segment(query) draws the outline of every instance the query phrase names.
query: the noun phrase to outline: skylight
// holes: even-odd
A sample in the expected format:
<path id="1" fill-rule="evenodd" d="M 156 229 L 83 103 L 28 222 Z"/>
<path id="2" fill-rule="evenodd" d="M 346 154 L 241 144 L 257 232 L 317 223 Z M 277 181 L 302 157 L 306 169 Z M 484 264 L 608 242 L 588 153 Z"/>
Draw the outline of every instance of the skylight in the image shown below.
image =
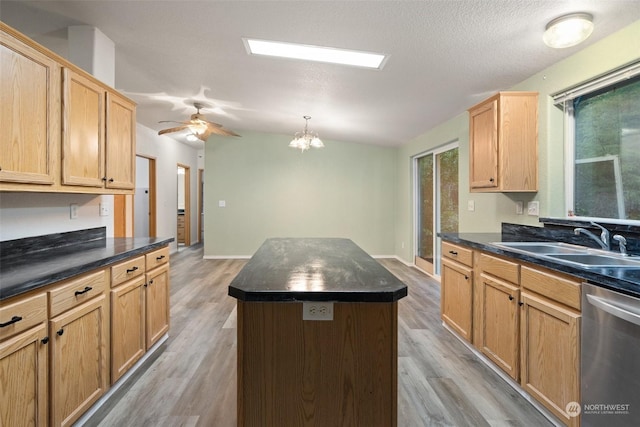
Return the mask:
<path id="1" fill-rule="evenodd" d="M 250 39 L 244 38 L 243 40 L 249 54 L 258 55 L 271 56 L 294 59 L 330 63 L 377 69 L 381 69 L 385 62 L 386 56 L 382 54 L 327 47 L 264 40 Z"/>

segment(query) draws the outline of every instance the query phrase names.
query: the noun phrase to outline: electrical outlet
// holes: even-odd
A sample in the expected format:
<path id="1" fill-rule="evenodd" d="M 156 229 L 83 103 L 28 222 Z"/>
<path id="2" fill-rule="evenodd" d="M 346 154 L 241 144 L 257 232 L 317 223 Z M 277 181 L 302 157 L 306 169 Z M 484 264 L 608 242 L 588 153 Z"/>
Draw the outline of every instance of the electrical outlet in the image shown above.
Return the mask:
<path id="1" fill-rule="evenodd" d="M 78 204 L 73 203 L 75 204 L 70 204 L 70 219 L 77 219 L 78 217 Z"/>
<path id="2" fill-rule="evenodd" d="M 218 203 L 218 207 L 222 208 L 226 207 L 226 201 L 224 200 L 219 200 Z"/>
<path id="3" fill-rule="evenodd" d="M 303 320 L 320 321 L 329 321 L 333 320 L 333 302 L 303 302 Z"/>
<path id="4" fill-rule="evenodd" d="M 528 215 L 533 216 L 539 216 L 539 201 L 530 201 L 532 202 L 528 202 Z"/>
<path id="5" fill-rule="evenodd" d="M 100 203 L 99 206 L 99 216 L 109 216 L 110 214 L 110 206 L 106 203 Z"/>

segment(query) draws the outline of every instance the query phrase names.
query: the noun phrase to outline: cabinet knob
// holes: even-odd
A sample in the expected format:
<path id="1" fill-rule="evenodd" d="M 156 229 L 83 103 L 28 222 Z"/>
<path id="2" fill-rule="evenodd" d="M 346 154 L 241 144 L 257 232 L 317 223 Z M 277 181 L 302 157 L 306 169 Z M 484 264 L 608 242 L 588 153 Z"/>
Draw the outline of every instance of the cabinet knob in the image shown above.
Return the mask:
<path id="1" fill-rule="evenodd" d="M 518 306 L 522 306 L 525 304 L 522 302 L 517 303 L 520 305 Z"/>
<path id="2" fill-rule="evenodd" d="M 113 178 L 109 178 L 109 180 L 107 180 L 111 183 L 115 181 L 114 180 Z"/>
<path id="3" fill-rule="evenodd" d="M 58 336 L 62 336 L 64 332 L 64 329 L 62 328 L 56 332 Z"/>
<path id="4" fill-rule="evenodd" d="M 468 280 L 470 278 L 466 275 L 464 276 L 465 280 Z"/>
<path id="5" fill-rule="evenodd" d="M 153 279 L 149 280 L 149 285 L 152 285 L 153 283 Z"/>
<path id="6" fill-rule="evenodd" d="M 105 178 L 104 176 L 102 179 L 103 182 L 106 182 L 107 180 L 106 176 Z"/>
<path id="7" fill-rule="evenodd" d="M 489 181 L 490 182 L 494 183 L 492 182 L 494 182 L 494 178 L 490 178 Z"/>
<path id="8" fill-rule="evenodd" d="M 47 336 L 48 337 L 44 337 L 41 341 L 42 344 L 47 344 L 49 341 L 49 337 Z"/>
<path id="9" fill-rule="evenodd" d="M 2 328 L 18 322 L 22 320 L 23 318 L 20 316 L 13 316 L 9 321 L 2 323 L 0 323 L 0 328 Z"/>
<path id="10" fill-rule="evenodd" d="M 511 295 L 509 295 L 509 300 L 512 301 L 514 300 L 514 297 Z"/>
<path id="11" fill-rule="evenodd" d="M 90 291 L 91 289 L 92 291 L 92 287 L 86 286 L 83 290 L 79 291 L 75 291 L 74 295 L 76 296 L 81 295 Z"/>

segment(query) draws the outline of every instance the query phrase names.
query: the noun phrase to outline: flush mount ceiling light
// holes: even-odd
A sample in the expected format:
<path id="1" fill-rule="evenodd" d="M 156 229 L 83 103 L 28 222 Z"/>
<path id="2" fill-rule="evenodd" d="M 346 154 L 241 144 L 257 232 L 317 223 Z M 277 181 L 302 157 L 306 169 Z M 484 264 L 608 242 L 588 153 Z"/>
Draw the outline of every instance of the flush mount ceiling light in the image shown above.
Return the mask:
<path id="1" fill-rule="evenodd" d="M 543 36 L 543 40 L 546 45 L 553 48 L 565 48 L 577 45 L 589 37 L 593 30 L 593 15 L 586 13 L 574 13 L 562 16 L 550 21 L 547 25 Z"/>
<path id="2" fill-rule="evenodd" d="M 308 131 L 308 120 L 312 118 L 306 115 L 302 117 L 305 119 L 305 126 L 303 132 L 298 132 L 294 135 L 294 139 L 290 142 L 289 147 L 299 149 L 303 152 L 311 148 L 323 148 L 324 146 L 317 133 L 312 131 Z"/>
<path id="3" fill-rule="evenodd" d="M 382 54 L 351 50 L 327 47 L 273 41 L 242 38 L 249 54 L 271 56 L 286 58 L 346 65 L 376 69 L 381 69 L 384 64 L 386 56 Z"/>

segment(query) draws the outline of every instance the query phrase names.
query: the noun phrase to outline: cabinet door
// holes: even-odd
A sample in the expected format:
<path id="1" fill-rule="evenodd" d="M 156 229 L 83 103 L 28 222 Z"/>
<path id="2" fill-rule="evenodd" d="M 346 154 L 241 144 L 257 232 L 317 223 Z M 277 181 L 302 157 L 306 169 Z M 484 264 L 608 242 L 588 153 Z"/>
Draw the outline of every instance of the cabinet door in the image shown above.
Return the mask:
<path id="1" fill-rule="evenodd" d="M 141 276 L 111 290 L 111 384 L 115 383 L 119 378 L 139 360 L 146 351 L 145 328 L 145 277 Z"/>
<path id="2" fill-rule="evenodd" d="M 59 69 L 55 62 L 34 49 L 8 35 L 4 31 L 0 31 L 0 91 L 2 98 L 0 105 L 0 168 L 0 181 L 41 184 L 54 184 L 56 157 L 55 147 L 59 147 L 59 111 L 58 106 L 60 94 L 59 83 Z"/>
<path id="3" fill-rule="evenodd" d="M 0 425 L 16 427 L 23 426 L 48 426 L 47 406 L 48 400 L 48 362 L 46 323 L 42 323 L 30 329 L 0 343 L 0 400 L 2 404 L 0 414 Z"/>
<path id="4" fill-rule="evenodd" d="M 505 281 L 487 275 L 483 273 L 480 277 L 482 304 L 481 320 L 482 324 L 482 352 L 514 379 L 518 381 L 519 367 L 518 312 L 519 289 Z"/>
<path id="5" fill-rule="evenodd" d="M 94 81 L 87 78 L 68 69 L 64 69 L 63 116 L 62 184 L 98 187 L 104 187 L 105 131 L 105 89 Z"/>
<path id="6" fill-rule="evenodd" d="M 521 386 L 548 409 L 570 426 L 579 425 L 579 417 L 569 417 L 566 407 L 569 402 L 580 402 L 579 389 L 579 340 L 580 314 L 576 312 L 539 297 L 523 292 L 522 296 L 521 333 Z"/>
<path id="7" fill-rule="evenodd" d="M 107 108 L 106 115 L 107 123 L 106 140 L 106 175 L 107 179 L 106 184 L 107 188 L 122 189 L 133 189 L 135 184 L 135 105 L 126 99 L 112 92 L 107 92 Z"/>
<path id="8" fill-rule="evenodd" d="M 70 426 L 92 405 L 103 395 L 108 386 L 108 358 L 107 345 L 108 323 L 106 298 L 103 294 L 50 320 L 51 352 L 51 419 L 54 426 Z"/>
<path id="9" fill-rule="evenodd" d="M 169 330 L 169 264 L 165 264 L 147 273 L 146 292 L 146 347 L 148 349 Z"/>
<path id="10" fill-rule="evenodd" d="M 443 258 L 442 262 L 441 287 L 441 317 L 447 324 L 464 338 L 471 342 L 472 334 L 472 311 L 473 289 L 473 279 L 472 270 L 468 268 Z"/>
<path id="11" fill-rule="evenodd" d="M 474 110 L 470 111 L 470 184 L 471 188 L 494 188 L 498 186 L 498 110 L 497 99 L 481 106 Z"/>

